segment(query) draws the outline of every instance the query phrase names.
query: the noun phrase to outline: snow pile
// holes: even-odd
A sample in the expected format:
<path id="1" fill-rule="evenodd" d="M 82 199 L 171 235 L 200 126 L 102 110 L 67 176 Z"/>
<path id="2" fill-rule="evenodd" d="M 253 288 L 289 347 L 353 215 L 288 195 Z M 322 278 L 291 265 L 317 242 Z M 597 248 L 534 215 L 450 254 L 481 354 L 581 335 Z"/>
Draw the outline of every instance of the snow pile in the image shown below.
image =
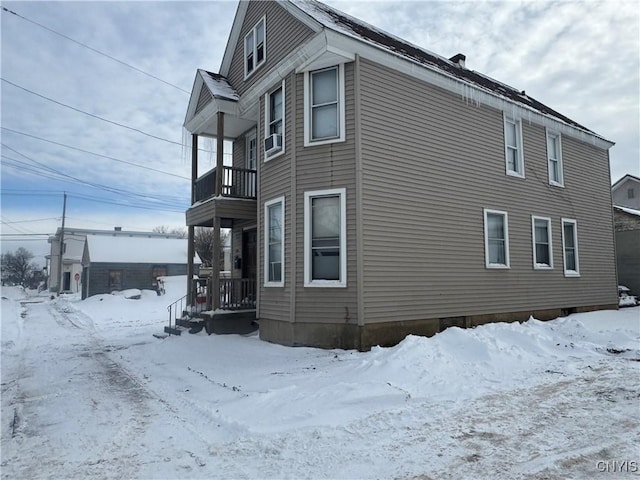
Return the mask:
<path id="1" fill-rule="evenodd" d="M 550 372 L 566 375 L 574 374 L 585 365 L 579 361 L 610 355 L 612 351 L 638 356 L 638 324 L 626 323 L 601 331 L 596 328 L 613 312 L 595 312 L 595 317 L 602 319 L 588 327 L 576 315 L 544 323 L 533 318 L 524 323 L 495 323 L 471 329 L 450 328 L 430 338 L 410 336 L 393 348 L 376 347 L 369 352 L 284 347 L 260 341 L 256 336 L 207 336 L 205 332 L 148 343 L 122 352 L 129 364 L 152 380 L 172 376 L 180 378 L 186 375 L 189 386 L 179 397 L 200 410 L 217 412 L 216 417 L 236 426 L 235 431 L 269 432 L 301 427 L 341 425 L 389 407 L 397 408 L 412 399 L 456 404 L 488 394 L 542 382 Z M 117 296 L 99 295 L 72 305 L 95 321 L 96 330 L 125 345 L 140 342 L 161 331 L 168 321 L 167 305 L 184 295 L 187 277 L 166 277 L 165 296 L 157 296 L 156 291 L 142 291 L 142 299 L 132 302 Z M 160 395 L 176 395 L 159 382 Z M 154 362 L 163 365 L 162 372 L 153 367 Z M 216 394 L 211 396 L 210 385 L 215 385 Z M 176 359 L 166 366 L 166 358 Z"/>

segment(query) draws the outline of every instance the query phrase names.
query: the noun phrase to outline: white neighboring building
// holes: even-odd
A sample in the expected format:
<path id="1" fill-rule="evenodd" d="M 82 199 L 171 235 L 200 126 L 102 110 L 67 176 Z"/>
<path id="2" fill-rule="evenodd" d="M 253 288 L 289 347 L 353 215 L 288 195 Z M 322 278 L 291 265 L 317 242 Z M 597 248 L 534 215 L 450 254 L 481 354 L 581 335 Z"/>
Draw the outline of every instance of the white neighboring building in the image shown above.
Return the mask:
<path id="1" fill-rule="evenodd" d="M 613 205 L 617 206 L 626 207 L 631 209 L 640 210 L 640 178 L 630 174 L 627 174 L 612 185 L 612 197 Z"/>
<path id="2" fill-rule="evenodd" d="M 118 226 L 111 230 L 96 230 L 65 227 L 63 239 L 64 239 L 62 262 L 62 292 L 78 293 L 82 291 L 83 268 L 82 259 L 87 236 L 96 236 L 158 238 L 182 238 L 181 234 L 176 234 L 149 232 L 123 231 Z M 60 244 L 62 229 L 58 228 L 54 236 L 49 237 L 48 242 L 51 246 L 50 253 L 46 258 L 48 263 L 48 287 L 50 292 L 58 292 L 61 276 L 59 272 Z"/>

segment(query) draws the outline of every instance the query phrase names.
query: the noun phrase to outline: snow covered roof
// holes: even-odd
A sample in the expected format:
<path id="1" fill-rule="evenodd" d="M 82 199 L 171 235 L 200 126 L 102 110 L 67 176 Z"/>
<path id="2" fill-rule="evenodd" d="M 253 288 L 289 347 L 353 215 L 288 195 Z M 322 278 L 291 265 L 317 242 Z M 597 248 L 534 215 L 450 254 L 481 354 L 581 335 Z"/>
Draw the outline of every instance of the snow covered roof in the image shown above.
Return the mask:
<path id="1" fill-rule="evenodd" d="M 174 264 L 186 264 L 188 257 L 188 239 L 124 237 L 118 236 L 87 236 L 87 244 L 88 260 L 93 263 L 135 263 Z M 196 253 L 194 260 L 196 264 L 202 263 Z"/>
<path id="2" fill-rule="evenodd" d="M 520 91 L 484 75 L 464 67 L 453 61 L 421 48 L 358 19 L 315 0 L 290 0 L 290 2 L 325 27 L 345 35 L 355 38 L 429 68 L 435 69 L 471 84 L 483 90 L 488 91 L 537 111 L 545 115 L 551 116 L 567 124 L 594 135 L 592 131 L 527 95 L 524 91 Z"/>
<path id="3" fill-rule="evenodd" d="M 239 100 L 239 96 L 224 76 L 207 71 L 202 69 L 198 69 L 198 73 L 201 75 L 204 82 L 214 98 L 227 99 L 225 100 L 237 101 Z"/>
<path id="4" fill-rule="evenodd" d="M 614 204 L 614 209 L 616 209 L 635 216 L 639 216 L 640 218 L 640 210 L 637 210 L 621 206 L 615 206 Z"/>

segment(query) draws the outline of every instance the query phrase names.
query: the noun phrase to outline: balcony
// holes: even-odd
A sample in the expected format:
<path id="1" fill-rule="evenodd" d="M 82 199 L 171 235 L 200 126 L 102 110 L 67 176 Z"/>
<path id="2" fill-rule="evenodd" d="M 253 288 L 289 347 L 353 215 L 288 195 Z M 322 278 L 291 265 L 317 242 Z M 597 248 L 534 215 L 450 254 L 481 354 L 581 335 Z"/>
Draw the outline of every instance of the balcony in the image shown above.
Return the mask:
<path id="1" fill-rule="evenodd" d="M 221 196 L 226 197 L 252 199 L 256 199 L 257 193 L 256 186 L 257 174 L 256 170 L 224 166 L 222 170 L 223 175 Z M 195 185 L 195 202 L 207 200 L 215 195 L 216 175 L 216 167 L 196 180 Z"/>

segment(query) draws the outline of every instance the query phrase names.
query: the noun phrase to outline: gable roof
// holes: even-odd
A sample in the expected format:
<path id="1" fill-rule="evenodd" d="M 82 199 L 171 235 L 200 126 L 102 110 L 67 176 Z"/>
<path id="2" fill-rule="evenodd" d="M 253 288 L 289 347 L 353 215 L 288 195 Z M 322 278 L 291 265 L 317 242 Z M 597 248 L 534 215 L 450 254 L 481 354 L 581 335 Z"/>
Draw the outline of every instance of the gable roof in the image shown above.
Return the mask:
<path id="1" fill-rule="evenodd" d="M 526 111 L 539 113 L 543 118 L 562 123 L 575 131 L 580 139 L 585 133 L 597 144 L 606 149 L 615 144 L 582 125 L 529 96 L 525 93 L 480 73 L 466 68 L 455 61 L 460 55 L 448 59 L 424 49 L 316 0 L 276 0 L 283 8 L 314 31 L 319 32 L 324 28 L 343 36 L 356 40 L 376 49 L 393 55 L 400 59 L 422 66 L 426 70 L 433 72 L 458 83 L 457 91 L 468 92 L 470 97 L 474 99 L 473 93 L 463 89 L 469 88 L 482 93 L 485 99 L 491 97 L 498 99 L 498 109 L 503 101 L 523 107 Z M 249 2 L 240 0 L 225 50 L 220 70 L 221 75 L 228 75 L 233 56 L 240 34 Z M 477 102 L 483 101 L 475 98 Z"/>
<path id="2" fill-rule="evenodd" d="M 86 245 L 87 260 L 92 263 L 163 264 L 186 264 L 188 257 L 188 239 L 162 238 L 149 238 L 113 236 L 87 236 Z M 196 264 L 202 263 L 196 253 L 194 260 Z"/>
<path id="3" fill-rule="evenodd" d="M 613 191 L 617 190 L 620 186 L 628 180 L 631 180 L 632 182 L 636 182 L 640 184 L 640 178 L 630 174 L 626 174 L 612 185 L 612 191 Z"/>

